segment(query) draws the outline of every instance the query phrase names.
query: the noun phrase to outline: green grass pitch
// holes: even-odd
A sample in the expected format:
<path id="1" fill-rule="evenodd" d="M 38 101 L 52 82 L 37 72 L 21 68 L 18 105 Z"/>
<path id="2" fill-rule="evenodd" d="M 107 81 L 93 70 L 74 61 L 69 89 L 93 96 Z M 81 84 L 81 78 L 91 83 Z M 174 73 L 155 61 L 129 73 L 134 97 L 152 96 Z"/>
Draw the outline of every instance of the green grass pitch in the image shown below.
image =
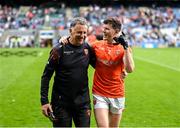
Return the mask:
<path id="1" fill-rule="evenodd" d="M 136 67 L 134 72 L 128 75 L 125 80 L 126 86 L 126 108 L 123 114 L 123 117 L 121 122 L 121 126 L 126 127 L 180 127 L 180 49 L 176 48 L 152 49 L 145 49 L 135 48 L 133 49 L 135 64 Z M 10 126 L 21 127 L 21 126 L 28 127 L 52 127 L 50 121 L 41 114 L 40 97 L 40 81 L 41 77 L 45 64 L 47 60 L 50 49 L 0 49 L 0 127 Z M 90 89 L 92 85 L 93 73 L 94 71 L 90 66 L 89 71 L 89 77 Z M 92 113 L 91 120 L 91 127 L 96 126 L 94 116 Z M 18 54 L 17 55 L 18 51 L 23 51 Z"/>

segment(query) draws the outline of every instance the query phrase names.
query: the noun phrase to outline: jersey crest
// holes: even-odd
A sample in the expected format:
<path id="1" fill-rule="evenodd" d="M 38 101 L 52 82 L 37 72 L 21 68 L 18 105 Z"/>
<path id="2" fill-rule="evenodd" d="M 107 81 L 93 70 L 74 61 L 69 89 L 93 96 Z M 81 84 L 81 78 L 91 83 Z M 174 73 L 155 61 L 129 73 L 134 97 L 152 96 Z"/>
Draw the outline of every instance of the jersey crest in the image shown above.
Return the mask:
<path id="1" fill-rule="evenodd" d="M 120 50 L 117 50 L 116 53 L 116 55 L 119 55 L 120 54 Z"/>

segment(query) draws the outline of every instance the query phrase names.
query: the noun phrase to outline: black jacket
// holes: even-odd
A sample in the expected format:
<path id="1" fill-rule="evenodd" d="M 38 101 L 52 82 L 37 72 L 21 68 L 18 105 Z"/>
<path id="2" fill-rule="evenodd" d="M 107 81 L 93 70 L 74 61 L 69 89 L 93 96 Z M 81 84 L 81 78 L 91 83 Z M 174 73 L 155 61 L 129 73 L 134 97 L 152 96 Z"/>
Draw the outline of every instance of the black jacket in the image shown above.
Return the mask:
<path id="1" fill-rule="evenodd" d="M 41 104 L 43 105 L 49 103 L 48 98 L 49 83 L 52 76 L 55 71 L 51 102 L 52 104 L 56 104 L 57 100 L 60 100 L 62 105 L 68 106 L 71 105 L 80 105 L 84 103 L 90 102 L 89 94 L 88 81 L 88 67 L 90 62 L 94 67 L 95 61 L 95 56 L 92 50 L 88 44 L 84 43 L 80 46 L 75 46 L 69 43 L 65 45 L 63 45 L 59 44 L 55 47 L 52 49 L 57 51 L 58 57 L 54 58 L 55 54 L 51 52 L 48 62 L 45 67 L 41 80 Z"/>

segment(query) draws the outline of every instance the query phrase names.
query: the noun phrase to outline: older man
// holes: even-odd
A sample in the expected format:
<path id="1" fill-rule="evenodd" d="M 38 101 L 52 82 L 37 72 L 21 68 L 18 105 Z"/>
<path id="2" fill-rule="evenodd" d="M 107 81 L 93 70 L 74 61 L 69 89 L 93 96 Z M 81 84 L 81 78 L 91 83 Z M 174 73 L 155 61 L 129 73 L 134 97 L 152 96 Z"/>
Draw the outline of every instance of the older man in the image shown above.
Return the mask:
<path id="1" fill-rule="evenodd" d="M 58 44 L 52 51 L 43 73 L 41 81 L 41 97 L 42 111 L 44 115 L 51 118 L 53 122 L 53 127 L 72 127 L 72 119 L 76 127 L 90 127 L 90 101 L 88 83 L 88 66 L 91 61 L 91 59 L 94 60 L 93 54 L 88 44 L 84 42 L 84 38 L 85 39 L 87 35 L 88 27 L 86 20 L 78 17 L 73 19 L 70 26 L 70 36 L 68 39 L 68 43 L 64 45 Z M 49 103 L 48 98 L 48 94 L 49 82 L 54 72 L 55 72 L 54 82 L 53 86 L 51 104 Z"/>

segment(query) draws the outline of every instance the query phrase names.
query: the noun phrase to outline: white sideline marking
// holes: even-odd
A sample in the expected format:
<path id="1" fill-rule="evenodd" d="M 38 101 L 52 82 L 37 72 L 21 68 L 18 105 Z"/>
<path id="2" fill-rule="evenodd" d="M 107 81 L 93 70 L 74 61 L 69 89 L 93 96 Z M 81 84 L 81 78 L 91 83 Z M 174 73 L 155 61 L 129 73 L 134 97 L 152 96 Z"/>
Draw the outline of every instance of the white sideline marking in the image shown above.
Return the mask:
<path id="1" fill-rule="evenodd" d="M 135 57 L 134 55 L 134 58 L 139 60 L 143 61 L 154 64 L 158 65 L 162 67 L 168 68 L 172 70 L 174 70 L 180 72 L 180 69 L 175 68 L 171 66 L 159 63 L 155 61 L 145 59 L 141 57 Z"/>

